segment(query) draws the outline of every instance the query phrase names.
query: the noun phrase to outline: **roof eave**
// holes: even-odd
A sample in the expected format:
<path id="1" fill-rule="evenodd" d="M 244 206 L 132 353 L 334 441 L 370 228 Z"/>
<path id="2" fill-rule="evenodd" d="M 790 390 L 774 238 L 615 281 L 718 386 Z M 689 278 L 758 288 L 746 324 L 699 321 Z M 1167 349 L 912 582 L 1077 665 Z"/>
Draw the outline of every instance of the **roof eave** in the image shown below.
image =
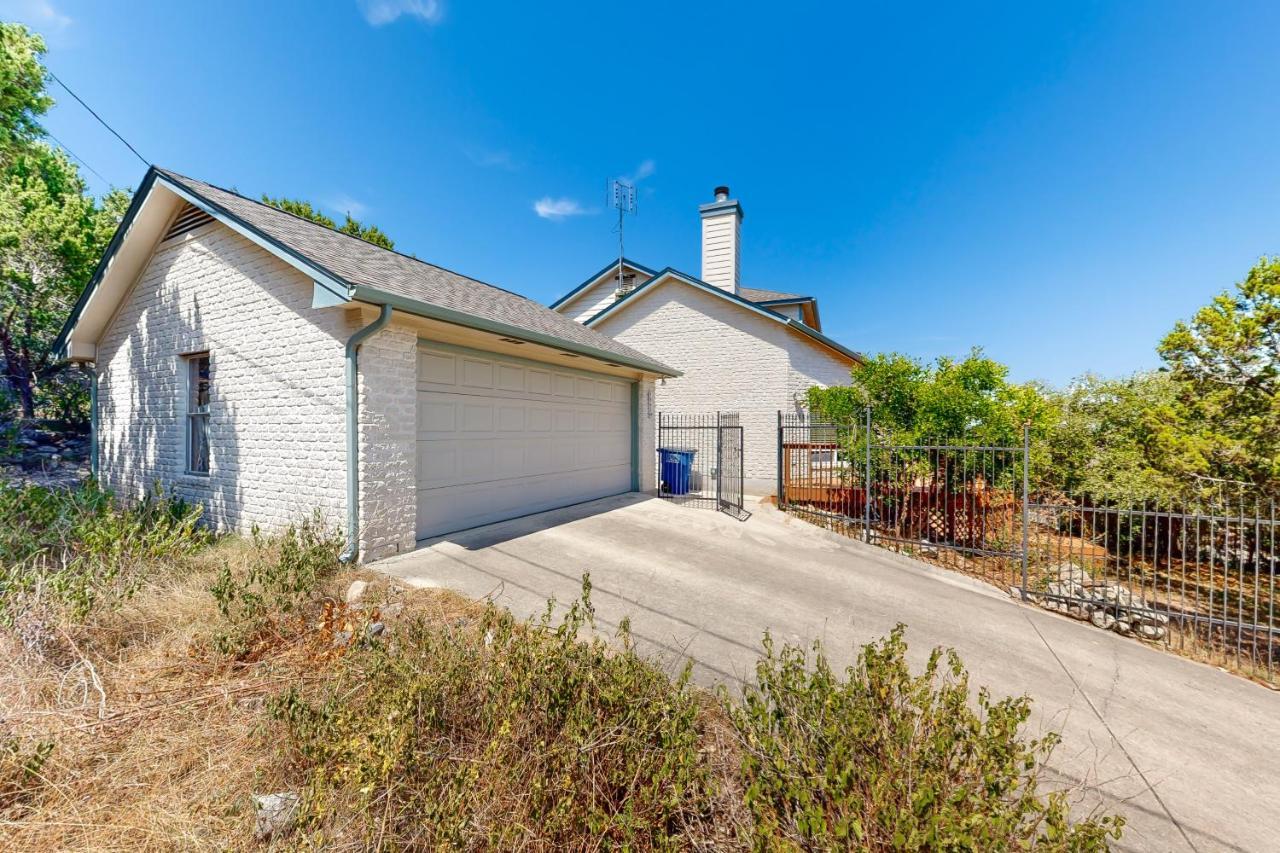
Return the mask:
<path id="1" fill-rule="evenodd" d="M 637 359 L 512 325 L 477 317 L 471 314 L 430 304 L 384 291 L 365 285 L 356 285 L 351 292 L 351 300 L 381 305 L 385 304 L 409 314 L 556 348 L 563 351 L 630 368 L 655 376 L 673 378 L 683 375 L 680 371 L 655 361 Z"/>
<path id="2" fill-rule="evenodd" d="M 859 364 L 865 363 L 865 356 L 859 352 L 848 348 L 817 330 L 800 321 L 790 318 L 785 318 L 788 326 L 808 336 Z"/>
<path id="3" fill-rule="evenodd" d="M 68 357 L 67 346 L 86 306 L 119 249 L 133 222 L 144 203 L 158 174 L 155 166 L 149 166 L 122 219 L 90 278 L 81 292 L 53 344 L 52 351 L 56 359 L 64 360 Z"/>
<path id="4" fill-rule="evenodd" d="M 809 337 L 830 349 L 861 364 L 866 360 L 862 354 L 843 345 L 804 323 L 776 312 L 764 305 L 748 300 L 668 267 L 657 273 L 623 297 L 585 321 L 584 325 L 591 327 L 597 322 L 623 308 L 627 302 L 648 289 L 650 285 L 669 276 L 718 295 L 725 299 L 783 324 Z"/>
<path id="5" fill-rule="evenodd" d="M 583 282 L 547 306 L 554 310 L 567 303 L 594 284 L 606 273 L 617 266 L 618 261 L 613 260 Z M 650 276 L 655 275 L 654 271 L 641 264 L 635 262 L 625 256 L 620 259 L 624 265 L 632 267 Z"/>

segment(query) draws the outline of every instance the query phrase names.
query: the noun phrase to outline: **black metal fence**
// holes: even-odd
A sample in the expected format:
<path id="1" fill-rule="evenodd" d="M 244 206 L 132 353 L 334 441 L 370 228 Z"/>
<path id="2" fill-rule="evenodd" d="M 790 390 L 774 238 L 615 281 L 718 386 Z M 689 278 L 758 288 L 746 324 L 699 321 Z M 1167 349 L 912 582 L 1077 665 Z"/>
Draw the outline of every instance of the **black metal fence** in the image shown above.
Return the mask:
<path id="1" fill-rule="evenodd" d="M 1255 502 L 1193 507 L 1119 506 L 1037 493 L 1029 464 L 1030 442 L 1024 430 L 1021 445 L 995 446 L 960 443 L 895 444 L 878 435 L 869 412 L 860 423 L 811 422 L 805 416 L 778 414 L 778 504 L 782 509 L 852 536 L 977 576 L 1041 606 L 1113 631 L 1169 645 L 1189 655 L 1227 664 L 1248 675 L 1274 682 L 1280 674 L 1280 624 L 1276 610 L 1276 575 L 1280 571 L 1274 503 Z"/>
<path id="2" fill-rule="evenodd" d="M 699 415 L 659 413 L 657 443 L 659 495 L 675 502 L 724 510 L 741 516 L 743 508 L 743 431 L 738 413 L 725 412 Z"/>

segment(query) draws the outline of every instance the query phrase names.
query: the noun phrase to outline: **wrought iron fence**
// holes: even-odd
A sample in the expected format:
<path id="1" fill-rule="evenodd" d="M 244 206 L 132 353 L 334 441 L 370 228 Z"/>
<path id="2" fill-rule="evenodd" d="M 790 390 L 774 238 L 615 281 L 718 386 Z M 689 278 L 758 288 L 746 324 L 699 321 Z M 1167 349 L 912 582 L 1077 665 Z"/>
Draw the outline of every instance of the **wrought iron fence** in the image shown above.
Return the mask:
<path id="1" fill-rule="evenodd" d="M 738 413 L 684 414 L 659 413 L 657 450 L 659 495 L 676 502 L 741 512 L 743 502 L 742 429 Z"/>
<path id="2" fill-rule="evenodd" d="M 1113 505 L 1037 493 L 1030 465 L 1030 441 L 1024 430 L 1022 445 L 1000 446 L 959 443 L 895 444 L 877 434 L 869 411 L 860 423 L 813 422 L 802 416 L 778 414 L 778 505 L 782 509 L 855 537 L 977 576 L 1037 604 L 1112 631 L 1166 644 L 1188 655 L 1219 662 L 1271 682 L 1280 676 L 1280 626 L 1276 611 L 1276 574 L 1280 571 L 1274 503 L 1238 501 L 1234 506 L 1169 507 Z"/>

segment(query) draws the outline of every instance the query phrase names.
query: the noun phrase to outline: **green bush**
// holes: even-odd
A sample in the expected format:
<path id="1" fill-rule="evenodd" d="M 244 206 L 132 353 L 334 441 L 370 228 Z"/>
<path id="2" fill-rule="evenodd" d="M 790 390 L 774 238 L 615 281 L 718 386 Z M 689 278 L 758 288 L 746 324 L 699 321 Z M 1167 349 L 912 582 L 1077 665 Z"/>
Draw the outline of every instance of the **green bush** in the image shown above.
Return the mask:
<path id="1" fill-rule="evenodd" d="M 219 611 L 228 624 L 227 629 L 216 636 L 215 643 L 220 652 L 240 656 L 247 654 L 258 640 L 275 630 L 279 622 L 311 600 L 319 584 L 334 575 L 340 567 L 339 556 L 342 544 L 338 535 L 327 527 L 318 513 L 290 527 L 278 537 L 267 539 L 255 528 L 252 536 L 254 548 L 247 570 L 237 571 L 225 559 L 211 590 Z"/>
<path id="2" fill-rule="evenodd" d="M 315 700 L 293 691 L 272 704 L 274 715 L 284 721 L 308 778 L 302 811 L 303 825 L 316 847 L 334 843 L 367 844 L 378 838 L 387 847 L 511 849 L 525 845 L 555 849 L 589 843 L 607 848 L 683 847 L 709 808 L 713 780 L 700 753 L 699 704 L 685 670 L 675 682 L 634 652 L 626 625 L 620 631 L 621 649 L 596 636 L 581 642 L 578 634 L 594 624 L 586 579 L 583 594 L 558 625 L 551 625 L 551 605 L 539 622 L 519 622 L 491 605 L 477 621 L 433 622 L 419 620 L 398 628 L 390 644 L 374 643 L 350 653 L 338 678 Z"/>
<path id="3" fill-rule="evenodd" d="M 67 609 L 72 619 L 82 620 L 103 602 L 119 603 L 132 595 L 145 578 L 148 569 L 163 560 L 192 552 L 210 542 L 210 534 L 198 525 L 200 508 L 155 490 L 131 505 L 124 505 L 90 482 L 72 490 L 0 483 L 0 585 L 0 621 L 10 623 L 23 603 L 38 594 L 42 600 Z"/>
<path id="4" fill-rule="evenodd" d="M 1058 740 L 1055 735 L 1027 741 L 1019 733 L 1030 712 L 1029 698 L 992 700 L 984 689 L 977 693 L 977 712 L 970 707 L 968 676 L 955 653 L 934 650 L 922 675 L 911 675 L 901 625 L 888 638 L 866 646 L 842 678 L 834 671 L 817 643 L 812 667 L 801 649 L 786 645 L 778 652 L 766 635 L 765 656 L 758 662 L 755 683 L 745 688 L 741 703 L 725 701 L 744 746 L 743 775 L 757 849 L 827 849 L 850 846 L 870 850 L 1102 850 L 1121 833 L 1123 818 L 1105 817 L 1070 823 L 1067 799 L 1062 792 L 1040 793 L 1036 770 Z"/>

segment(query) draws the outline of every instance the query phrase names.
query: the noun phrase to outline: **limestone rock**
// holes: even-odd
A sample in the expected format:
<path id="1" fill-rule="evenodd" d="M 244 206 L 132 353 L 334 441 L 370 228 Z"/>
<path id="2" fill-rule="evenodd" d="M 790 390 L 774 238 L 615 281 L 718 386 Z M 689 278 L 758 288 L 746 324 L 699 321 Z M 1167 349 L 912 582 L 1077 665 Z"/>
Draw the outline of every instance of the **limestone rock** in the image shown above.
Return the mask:
<path id="1" fill-rule="evenodd" d="M 368 582 L 361 580 L 355 580 L 349 586 L 345 594 L 345 602 L 349 605 L 357 604 L 363 596 L 368 586 Z"/>
<path id="2" fill-rule="evenodd" d="M 278 838 L 288 833 L 292 827 L 299 807 L 300 797 L 291 791 L 252 796 L 256 819 L 255 838 L 262 841 Z"/>

